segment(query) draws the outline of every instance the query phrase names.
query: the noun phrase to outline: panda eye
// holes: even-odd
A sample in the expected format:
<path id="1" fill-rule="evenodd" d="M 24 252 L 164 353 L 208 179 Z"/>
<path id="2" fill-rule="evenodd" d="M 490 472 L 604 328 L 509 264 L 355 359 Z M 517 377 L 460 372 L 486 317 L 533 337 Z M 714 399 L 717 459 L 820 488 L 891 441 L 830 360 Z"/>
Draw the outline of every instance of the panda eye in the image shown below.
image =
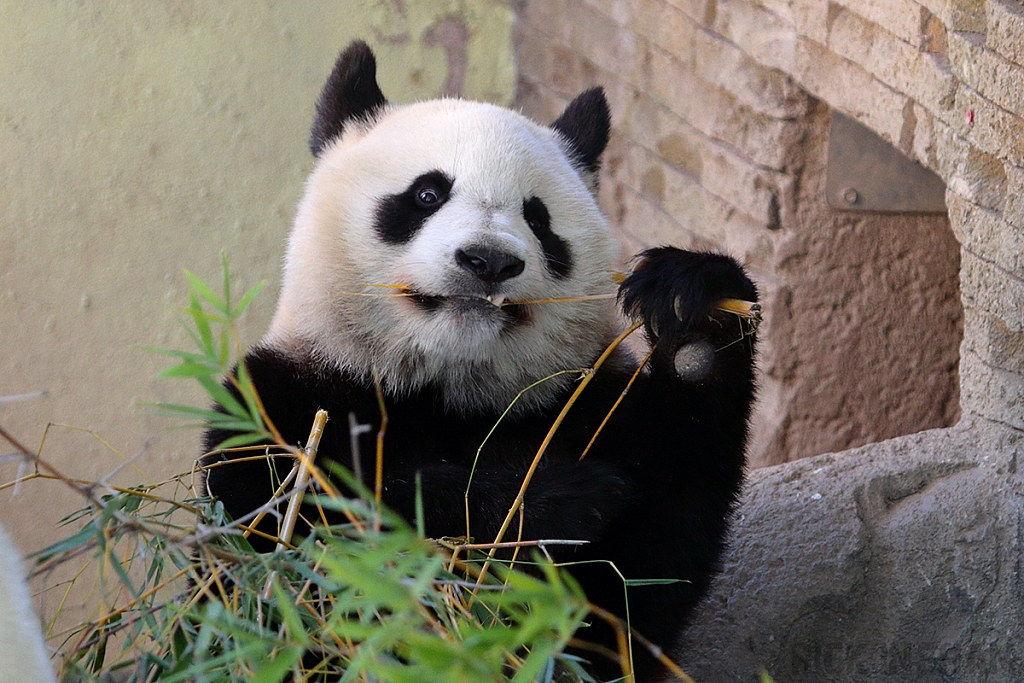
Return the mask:
<path id="1" fill-rule="evenodd" d="M 441 200 L 441 196 L 437 189 L 431 186 L 422 186 L 417 190 L 415 195 L 417 204 L 422 208 L 431 208 L 437 205 Z"/>

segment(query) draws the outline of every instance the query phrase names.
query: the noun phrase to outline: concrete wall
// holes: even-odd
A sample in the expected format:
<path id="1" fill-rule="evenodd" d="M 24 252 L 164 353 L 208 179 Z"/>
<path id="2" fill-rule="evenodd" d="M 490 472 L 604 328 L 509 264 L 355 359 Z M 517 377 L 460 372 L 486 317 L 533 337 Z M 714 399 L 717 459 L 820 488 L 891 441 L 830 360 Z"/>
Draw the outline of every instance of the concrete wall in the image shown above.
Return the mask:
<path id="1" fill-rule="evenodd" d="M 284 242 L 304 178 L 313 164 L 306 142 L 315 99 L 340 49 L 355 37 L 367 38 L 380 56 L 382 88 L 396 102 L 432 97 L 448 92 L 508 105 L 515 88 L 510 6 L 498 0 L 448 0 L 428 3 L 216 2 L 23 2 L 0 0 L 0 357 L 0 397 L 48 389 L 46 399 L 0 404 L 0 424 L 32 449 L 38 446 L 48 421 L 73 426 L 52 428 L 42 456 L 68 474 L 96 481 L 130 459 L 114 481 L 134 485 L 188 470 L 199 449 L 197 431 L 169 431 L 170 421 L 149 415 L 139 402 L 204 402 L 183 383 L 155 378 L 168 361 L 139 349 L 148 346 L 188 347 L 174 316 L 185 303 L 183 267 L 215 281 L 222 249 L 227 251 L 241 288 L 266 279 L 268 286 L 244 322 L 242 336 L 251 344 L 264 332 L 273 308 Z M 0 493 L 0 517 L 24 550 L 35 550 L 63 535 L 54 523 L 82 502 L 59 484 L 34 482 Z M 60 598 L 60 586 L 41 600 L 48 618 Z M 0 482 L 15 478 L 17 463 L 0 462 Z M 0 455 L 13 450 L 0 443 Z"/>

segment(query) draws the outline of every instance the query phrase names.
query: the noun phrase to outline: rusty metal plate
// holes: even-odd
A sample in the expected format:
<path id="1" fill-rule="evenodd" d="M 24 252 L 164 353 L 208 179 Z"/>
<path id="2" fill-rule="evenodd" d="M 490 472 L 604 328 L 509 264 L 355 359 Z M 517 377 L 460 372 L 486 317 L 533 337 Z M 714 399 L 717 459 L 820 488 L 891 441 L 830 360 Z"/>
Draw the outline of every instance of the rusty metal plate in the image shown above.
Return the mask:
<path id="1" fill-rule="evenodd" d="M 938 175 L 904 155 L 872 131 L 848 116 L 835 112 L 832 120 L 829 139 L 826 179 L 827 202 L 831 207 L 851 211 L 917 213 L 946 213 L 945 196 L 945 185 Z"/>

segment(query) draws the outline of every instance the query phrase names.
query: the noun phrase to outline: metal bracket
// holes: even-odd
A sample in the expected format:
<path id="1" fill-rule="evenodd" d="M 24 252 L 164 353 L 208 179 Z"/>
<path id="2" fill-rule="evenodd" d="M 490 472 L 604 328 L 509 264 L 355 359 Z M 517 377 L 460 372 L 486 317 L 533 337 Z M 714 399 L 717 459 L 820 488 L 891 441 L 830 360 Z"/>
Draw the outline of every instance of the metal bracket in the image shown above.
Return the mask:
<path id="1" fill-rule="evenodd" d="M 826 193 L 829 206 L 848 211 L 916 213 L 946 213 L 945 196 L 945 184 L 938 175 L 904 155 L 872 131 L 855 120 L 838 112 L 834 112 L 830 129 L 826 173 Z"/>

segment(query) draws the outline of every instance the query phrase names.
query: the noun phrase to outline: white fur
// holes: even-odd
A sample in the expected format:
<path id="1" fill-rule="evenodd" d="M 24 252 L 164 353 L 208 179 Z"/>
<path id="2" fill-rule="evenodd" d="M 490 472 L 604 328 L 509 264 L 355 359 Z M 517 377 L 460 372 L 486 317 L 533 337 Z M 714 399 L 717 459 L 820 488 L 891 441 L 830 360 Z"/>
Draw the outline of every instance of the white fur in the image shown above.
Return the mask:
<path id="1" fill-rule="evenodd" d="M 24 577 L 20 555 L 9 539 L 4 529 L 0 526 L 0 683 L 52 683 L 56 681 L 42 636 L 40 625 L 34 613 Z"/>
<path id="2" fill-rule="evenodd" d="M 614 293 L 611 275 L 615 248 L 611 233 L 586 182 L 570 162 L 554 132 L 508 110 L 488 104 L 447 99 L 385 109 L 373 126 L 351 130 L 324 150 L 309 179 L 289 243 L 280 302 L 264 345 L 307 352 L 367 380 L 376 372 L 387 392 L 397 396 L 432 382 L 442 386 L 449 409 L 505 408 L 522 388 L 559 370 L 586 368 L 615 333 L 611 301 L 578 301 L 530 305 L 531 323 L 503 331 L 498 316 L 446 309 L 428 315 L 397 291 L 367 285 L 401 284 L 430 295 L 480 295 L 480 285 L 458 268 L 453 254 L 462 246 L 484 243 L 518 255 L 526 263 L 523 274 L 501 283 L 499 293 L 514 301 Z M 438 169 L 455 180 L 451 199 L 425 223 L 409 243 L 395 246 L 382 242 L 374 231 L 374 214 L 380 197 L 403 192 L 417 176 Z M 551 214 L 553 231 L 568 244 L 574 261 L 571 275 L 559 281 L 546 269 L 542 247 L 522 216 L 523 200 L 540 196 Z M 523 400 L 524 407 L 543 405 L 570 376 L 531 391 Z"/>

